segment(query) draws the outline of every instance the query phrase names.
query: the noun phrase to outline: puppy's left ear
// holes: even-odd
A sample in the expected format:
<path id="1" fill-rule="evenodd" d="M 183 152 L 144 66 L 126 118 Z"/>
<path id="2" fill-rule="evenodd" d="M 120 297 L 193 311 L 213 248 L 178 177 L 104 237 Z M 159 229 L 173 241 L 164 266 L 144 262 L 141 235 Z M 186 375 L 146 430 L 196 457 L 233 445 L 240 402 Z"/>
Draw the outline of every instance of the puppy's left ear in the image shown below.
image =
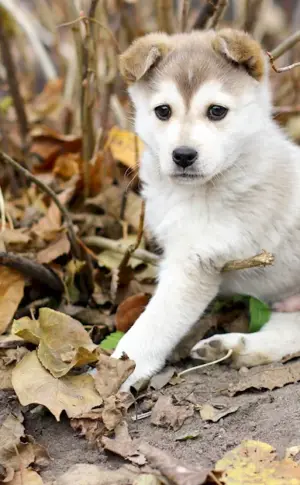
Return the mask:
<path id="1" fill-rule="evenodd" d="M 235 64 L 243 66 L 249 74 L 255 79 L 259 81 L 263 78 L 266 69 L 264 55 L 262 48 L 250 35 L 242 31 L 231 29 L 222 29 L 218 31 L 213 41 L 213 47 L 216 52 L 220 54 L 231 62 Z"/>

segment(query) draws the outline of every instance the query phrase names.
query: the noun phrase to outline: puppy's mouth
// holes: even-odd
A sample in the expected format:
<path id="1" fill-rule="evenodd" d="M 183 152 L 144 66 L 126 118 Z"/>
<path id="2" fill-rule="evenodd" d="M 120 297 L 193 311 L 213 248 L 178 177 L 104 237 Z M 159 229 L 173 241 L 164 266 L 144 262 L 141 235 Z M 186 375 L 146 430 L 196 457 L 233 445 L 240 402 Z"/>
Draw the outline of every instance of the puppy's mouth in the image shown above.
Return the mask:
<path id="1" fill-rule="evenodd" d="M 182 173 L 171 174 L 172 179 L 177 181 L 180 182 L 187 183 L 192 182 L 198 180 L 198 181 L 204 178 L 204 176 L 198 173 L 194 173 L 182 172 Z"/>

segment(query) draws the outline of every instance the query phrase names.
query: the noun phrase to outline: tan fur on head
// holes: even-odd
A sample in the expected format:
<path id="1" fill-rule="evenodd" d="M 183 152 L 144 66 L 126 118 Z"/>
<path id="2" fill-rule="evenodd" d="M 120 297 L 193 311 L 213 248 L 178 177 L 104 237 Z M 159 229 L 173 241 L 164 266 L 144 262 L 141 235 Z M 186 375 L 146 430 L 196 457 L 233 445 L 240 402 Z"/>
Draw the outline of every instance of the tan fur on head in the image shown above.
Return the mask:
<path id="1" fill-rule="evenodd" d="M 231 29 L 223 29 L 218 32 L 216 37 L 213 42 L 213 46 L 214 50 L 233 62 L 244 66 L 250 75 L 259 81 L 263 77 L 265 70 L 265 65 L 263 52 L 260 46 L 251 36 L 244 32 Z"/>
<path id="2" fill-rule="evenodd" d="M 120 71 L 122 75 L 127 83 L 133 83 L 139 80 L 169 52 L 170 48 L 170 39 L 168 35 L 163 33 L 153 33 L 137 39 L 133 43 L 119 58 Z"/>

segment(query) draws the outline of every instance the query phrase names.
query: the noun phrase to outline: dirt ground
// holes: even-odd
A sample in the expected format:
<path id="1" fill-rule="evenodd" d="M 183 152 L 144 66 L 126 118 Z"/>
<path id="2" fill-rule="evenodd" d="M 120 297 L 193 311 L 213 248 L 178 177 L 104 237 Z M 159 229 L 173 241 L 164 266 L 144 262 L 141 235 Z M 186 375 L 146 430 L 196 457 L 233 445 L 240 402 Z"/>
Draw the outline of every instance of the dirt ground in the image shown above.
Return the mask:
<path id="1" fill-rule="evenodd" d="M 291 384 L 277 390 L 245 392 L 233 397 L 224 394 L 224 389 L 228 388 L 228 384 L 240 377 L 241 373 L 224 365 L 200 370 L 185 377 L 185 381 L 175 386 L 169 386 L 155 393 L 171 394 L 181 403 L 185 403 L 187 398 L 201 405 L 208 402 L 213 405 L 240 406 L 236 412 L 225 417 L 216 423 L 209 423 L 202 421 L 199 412 L 195 411 L 194 416 L 187 419 L 179 431 L 175 431 L 153 426 L 148 418 L 134 422 L 131 418 L 134 411 L 128 417 L 131 437 L 142 437 L 151 444 L 170 452 L 174 456 L 186 462 L 211 466 L 229 450 L 237 445 L 244 439 L 253 439 L 268 442 L 276 448 L 281 456 L 287 447 L 300 444 L 300 383 Z M 92 447 L 72 430 L 65 416 L 59 423 L 45 410 L 33 413 L 31 409 L 25 409 L 25 431 L 47 448 L 52 460 L 46 469 L 41 473 L 45 483 L 50 483 L 75 463 L 86 463 L 101 464 L 108 468 L 115 468 L 124 463 L 122 459 Z M 0 415 L 3 407 L 11 406 L 14 399 L 12 393 L 1 393 L 0 398 Z M 176 442 L 176 436 L 199 432 L 197 439 Z"/>

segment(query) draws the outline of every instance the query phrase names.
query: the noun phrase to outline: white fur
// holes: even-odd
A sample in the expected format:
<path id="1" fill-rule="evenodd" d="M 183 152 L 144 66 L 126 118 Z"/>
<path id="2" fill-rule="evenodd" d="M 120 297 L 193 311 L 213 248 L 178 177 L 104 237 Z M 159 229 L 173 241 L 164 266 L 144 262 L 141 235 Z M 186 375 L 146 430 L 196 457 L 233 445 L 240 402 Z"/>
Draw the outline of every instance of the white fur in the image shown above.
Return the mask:
<path id="1" fill-rule="evenodd" d="M 277 126 L 271 118 L 271 105 L 267 79 L 260 83 L 250 78 L 240 96 L 226 91 L 218 80 L 201 85 L 187 110 L 180 93 L 172 81 L 163 82 L 153 94 L 144 83 L 137 83 L 130 90 L 136 109 L 136 131 L 147 146 L 141 164 L 140 176 L 143 182 L 143 195 L 146 201 L 146 223 L 164 249 L 157 290 L 146 310 L 120 342 L 113 356 L 118 357 L 124 352 L 136 362 L 136 369 L 125 384 L 124 390 L 138 379 L 149 377 L 163 366 L 169 354 L 200 317 L 209 303 L 219 293 L 241 293 L 251 295 L 272 303 L 299 292 L 300 280 L 300 151 Z M 286 314 L 276 313 L 261 333 L 244 336 L 238 334 L 218 336 L 224 346 L 238 348 L 242 336 L 247 359 L 241 359 L 241 364 L 253 365 L 263 362 L 279 360 L 282 356 L 300 349 L 300 314 Z M 253 256 L 263 248 L 274 253 L 276 261 L 273 267 L 221 274 L 220 269 L 229 260 Z M 200 177 L 190 181 L 174 179 L 173 175 L 178 169 L 172 161 L 172 150 L 181 145 L 188 145 L 199 151 L 199 158 L 191 170 Z M 229 109 L 228 117 L 218 122 L 210 122 L 205 115 L 210 103 L 226 105 Z M 174 116 L 164 123 L 156 118 L 153 109 L 161 103 L 170 103 Z M 206 344 L 203 340 L 194 350 Z"/>

